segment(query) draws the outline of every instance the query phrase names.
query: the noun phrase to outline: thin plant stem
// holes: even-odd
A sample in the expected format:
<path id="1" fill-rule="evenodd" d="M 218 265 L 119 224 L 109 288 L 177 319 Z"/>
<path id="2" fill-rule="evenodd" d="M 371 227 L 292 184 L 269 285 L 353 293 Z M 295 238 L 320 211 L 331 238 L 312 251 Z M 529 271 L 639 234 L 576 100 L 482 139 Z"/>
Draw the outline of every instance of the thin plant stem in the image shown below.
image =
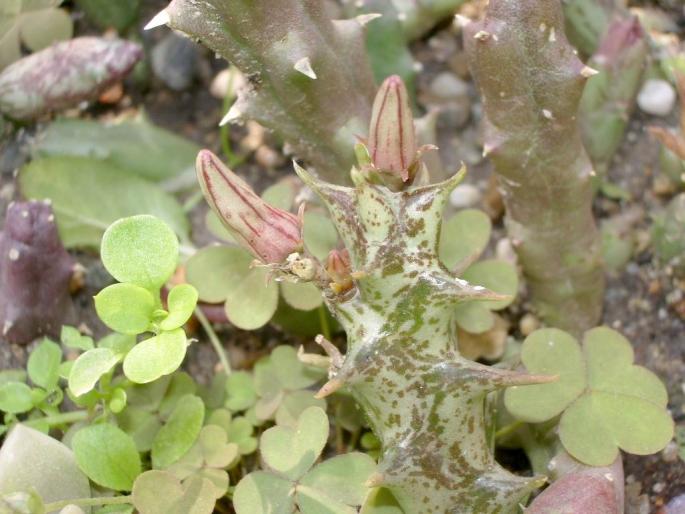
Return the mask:
<path id="1" fill-rule="evenodd" d="M 512 423 L 501 428 L 495 432 L 495 440 L 498 440 L 512 433 L 525 424 L 521 421 L 516 421 Z"/>
<path id="2" fill-rule="evenodd" d="M 100 497 L 90 498 L 83 498 L 66 500 L 62 500 L 45 504 L 45 512 L 58 511 L 69 505 L 74 505 L 82 507 L 98 506 L 103 505 L 113 505 L 130 504 L 133 502 L 133 498 L 130 494 L 126 496 Z"/>
<path id="3" fill-rule="evenodd" d="M 328 320 L 325 306 L 323 304 L 319 306 L 318 310 L 320 325 L 321 330 L 325 338 L 330 341 L 332 338 L 329 322 Z"/>
<path id="4" fill-rule="evenodd" d="M 88 418 L 88 411 L 72 411 L 48 416 L 31 420 L 25 421 L 22 423 L 28 426 L 35 426 L 42 423 L 46 423 L 51 426 L 82 421 Z"/>
<path id="5" fill-rule="evenodd" d="M 228 375 L 231 373 L 231 366 L 226 353 L 216 333 L 208 320 L 200 308 L 199 307 L 195 309 L 195 315 L 205 331 L 218 356 L 225 373 Z"/>

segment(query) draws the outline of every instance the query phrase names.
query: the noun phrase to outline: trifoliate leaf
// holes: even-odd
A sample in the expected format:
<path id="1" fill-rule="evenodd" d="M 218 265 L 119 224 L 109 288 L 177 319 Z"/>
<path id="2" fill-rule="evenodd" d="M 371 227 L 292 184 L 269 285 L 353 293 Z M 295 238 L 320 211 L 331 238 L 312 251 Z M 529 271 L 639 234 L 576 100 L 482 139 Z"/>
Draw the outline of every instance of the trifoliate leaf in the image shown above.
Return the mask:
<path id="1" fill-rule="evenodd" d="M 295 427 L 300 416 L 308 407 L 318 407 L 324 410 L 326 409 L 326 401 L 323 399 L 318 399 L 314 397 L 314 391 L 304 390 L 300 390 L 289 393 L 285 395 L 276 412 L 275 416 L 275 420 L 278 425 Z"/>
<path id="2" fill-rule="evenodd" d="M 321 260 L 325 260 L 329 252 L 337 246 L 338 238 L 338 234 L 334 224 L 324 212 L 318 211 L 307 211 L 304 216 L 304 231 L 303 235 L 306 248 L 317 258 Z"/>
<path id="3" fill-rule="evenodd" d="M 291 306 L 296 309 L 307 311 L 317 308 L 322 305 L 323 301 L 321 293 L 317 287 L 310 283 L 281 282 L 281 292 L 285 301 Z"/>
<path id="4" fill-rule="evenodd" d="M 100 291 L 94 298 L 96 311 L 101 320 L 111 329 L 124 334 L 133 335 L 143 333 L 149 329 L 156 304 L 155 299 L 148 289 L 129 283 L 121 283 L 111 285 Z"/>
<path id="5" fill-rule="evenodd" d="M 118 220 L 108 228 L 102 238 L 101 255 L 103 263 L 112 276 L 120 282 L 129 282 L 151 290 L 155 290 L 165 283 L 175 270 L 178 262 L 179 246 L 177 236 L 167 224 L 158 218 L 148 215 L 138 215 Z"/>
<path id="6" fill-rule="evenodd" d="M 34 384 L 47 390 L 51 390 L 56 386 L 59 379 L 59 368 L 62 358 L 62 350 L 57 344 L 45 338 L 31 353 L 28 360 L 27 365 L 28 376 Z"/>
<path id="7" fill-rule="evenodd" d="M 440 259 L 448 269 L 453 269 L 458 264 L 467 260 L 477 258 L 485 249 L 490 238 L 492 226 L 489 217 L 482 211 L 475 209 L 466 209 L 459 212 L 443 223 L 439 248 Z"/>
<path id="8" fill-rule="evenodd" d="M 291 481 L 267 472 L 257 471 L 247 475 L 238 483 L 234 492 L 233 503 L 237 514 L 290 514 L 295 512 L 295 502 L 293 497 L 290 493 L 294 486 Z"/>
<path id="9" fill-rule="evenodd" d="M 227 294 L 226 284 L 238 281 L 249 271 L 250 265 L 254 258 L 246 251 L 238 247 L 224 246 L 210 246 L 199 250 L 186 262 L 186 280 L 197 289 L 200 299 L 205 302 L 216 303 L 225 301 Z"/>
<path id="10" fill-rule="evenodd" d="M 263 267 L 253 267 L 239 279 L 226 284 L 226 295 L 225 310 L 229 321 L 239 328 L 246 330 L 253 330 L 264 326 L 271 318 L 275 312 L 278 305 L 278 286 L 276 282 L 269 279 L 269 272 Z"/>
<path id="11" fill-rule="evenodd" d="M 454 312 L 455 320 L 463 330 L 473 334 L 480 334 L 489 330 L 495 325 L 495 318 L 491 311 L 486 306 L 480 302 L 467 302 L 457 305 Z"/>
<path id="12" fill-rule="evenodd" d="M 633 364 L 633 352 L 630 343 L 617 332 L 605 327 L 601 327 L 585 332 L 582 348 L 570 335 L 555 329 L 544 329 L 536 331 L 527 338 L 522 347 L 522 361 L 531 373 L 560 375 L 558 382 L 539 385 L 512 387 L 505 392 L 505 405 L 514 416 L 527 421 L 544 421 L 562 413 L 559 428 L 560 439 L 566 450 L 575 458 L 587 464 L 597 466 L 609 465 L 616 458 L 619 449 L 641 455 L 654 453 L 664 448 L 673 436 L 674 423 L 666 409 L 667 397 L 665 388 L 659 379 L 647 369 Z"/>
<path id="13" fill-rule="evenodd" d="M 202 428 L 204 416 L 204 404 L 198 396 L 187 395 L 182 397 L 166 423 L 158 432 L 154 440 L 151 453 L 153 468 L 162 469 L 168 467 L 182 457 L 193 445 L 197 439 Z"/>
<path id="14" fill-rule="evenodd" d="M 209 480 L 198 477 L 191 477 L 183 483 L 170 473 L 164 471 L 152 470 L 146 472 L 139 476 L 134 485 L 132 495 L 135 508 L 141 514 L 209 514 L 213 512 L 216 501 L 212 493 L 214 488 Z"/>
<path id="15" fill-rule="evenodd" d="M 310 407 L 302 413 L 295 428 L 280 426 L 273 427 L 264 432 L 261 439 L 260 446 L 263 459 L 270 468 L 293 480 L 298 480 L 305 474 L 318 458 L 327 441 L 329 429 L 328 418 L 324 410 L 318 407 Z"/>
<path id="16" fill-rule="evenodd" d="M 160 328 L 167 331 L 182 327 L 188 320 L 194 311 L 198 298 L 198 292 L 194 287 L 188 284 L 181 284 L 173 287 L 169 293 L 167 301 L 168 305 L 168 316 L 160 322 Z"/>
<path id="17" fill-rule="evenodd" d="M 17 414 L 27 412 L 33 408 L 33 401 L 30 387 L 24 383 L 18 382 L 6 382 L 0 386 L 0 411 L 13 414 Z"/>
<path id="18" fill-rule="evenodd" d="M 461 278 L 476 286 L 482 286 L 494 292 L 504 295 L 508 295 L 512 298 L 505 300 L 491 301 L 483 301 L 482 304 L 487 308 L 491 310 L 499 310 L 504 308 L 511 304 L 514 300 L 518 289 L 518 276 L 515 267 L 509 262 L 493 259 L 478 262 L 471 266 L 462 274 Z"/>
<path id="19" fill-rule="evenodd" d="M 72 440 L 72 446 L 78 464 L 82 471 L 94 482 L 101 486 L 118 491 L 130 491 L 136 478 L 141 472 L 141 465 L 140 458 L 133 439 L 118 427 L 107 423 L 102 423 L 83 428 L 76 433 Z"/>
<path id="20" fill-rule="evenodd" d="M 257 394 L 255 388 L 253 376 L 249 373 L 241 371 L 231 373 L 227 378 L 225 385 L 226 394 L 225 407 L 233 412 L 237 412 L 245 410 L 253 406 L 257 399 Z"/>
<path id="21" fill-rule="evenodd" d="M 159 335 L 150 338 L 139 343 L 131 349 L 124 359 L 123 367 L 124 373 L 128 379 L 135 383 L 142 384 L 155 381 L 162 376 L 172 373 L 178 369 L 185 358 L 187 343 L 185 332 L 181 328 L 168 332 L 163 332 Z"/>
<path id="22" fill-rule="evenodd" d="M 290 390 L 302 389 L 310 386 L 314 384 L 325 376 L 325 371 L 320 369 L 311 367 L 304 364 L 299 360 L 296 350 L 290 346 L 282 345 L 275 348 L 270 355 L 270 359 L 274 366 L 274 370 L 277 378 L 284 388 Z"/>
<path id="23" fill-rule="evenodd" d="M 334 500 L 346 505 L 354 506 L 362 504 L 369 488 L 364 485 L 368 478 L 376 469 L 376 464 L 368 455 L 361 453 L 350 453 L 331 458 L 317 465 L 302 478 L 298 483 L 304 486 L 321 491 Z"/>
<path id="24" fill-rule="evenodd" d="M 80 396 L 87 393 L 93 389 L 99 379 L 116 365 L 119 359 L 113 351 L 107 348 L 95 348 L 84 353 L 79 356 L 74 363 L 71 369 L 68 381 L 69 388 L 75 396 Z"/>

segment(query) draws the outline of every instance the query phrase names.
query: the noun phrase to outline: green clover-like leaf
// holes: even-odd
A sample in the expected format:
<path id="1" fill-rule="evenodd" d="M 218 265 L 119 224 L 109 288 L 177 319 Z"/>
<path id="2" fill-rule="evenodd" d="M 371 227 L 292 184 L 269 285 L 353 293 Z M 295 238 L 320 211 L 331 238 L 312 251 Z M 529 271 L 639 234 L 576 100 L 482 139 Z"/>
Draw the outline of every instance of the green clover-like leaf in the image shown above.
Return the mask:
<path id="1" fill-rule="evenodd" d="M 511 264 L 505 261 L 494 259 L 487 259 L 479 262 L 471 266 L 462 274 L 461 278 L 474 285 L 482 286 L 494 292 L 511 297 L 509 299 L 496 301 L 490 300 L 480 302 L 486 307 L 491 310 L 501 310 L 508 306 L 513 302 L 517 292 L 519 283 L 516 268 Z"/>
<path id="2" fill-rule="evenodd" d="M 160 328 L 167 331 L 182 327 L 188 320 L 191 316 L 196 306 L 198 298 L 198 292 L 192 285 L 186 284 L 181 284 L 173 287 L 169 293 L 168 300 L 168 316 L 160 322 Z"/>
<path id="3" fill-rule="evenodd" d="M 257 471 L 247 475 L 238 483 L 234 492 L 233 503 L 237 514 L 290 514 L 295 512 L 295 499 L 290 493 L 293 488 L 293 483 L 289 480 L 268 472 Z"/>
<path id="4" fill-rule="evenodd" d="M 439 253 L 440 259 L 447 268 L 454 269 L 458 264 L 478 257 L 485 250 L 491 235 L 492 225 L 489 217 L 482 211 L 475 209 L 466 209 L 459 212 L 443 223 L 440 240 Z"/>
<path id="5" fill-rule="evenodd" d="M 97 346 L 100 348 L 109 348 L 120 360 L 136 345 L 136 336 L 129 334 L 124 334 L 113 332 L 104 337 L 98 341 Z"/>
<path id="6" fill-rule="evenodd" d="M 132 497 L 135 508 L 141 514 L 209 514 L 213 512 L 216 501 L 213 493 L 214 487 L 210 481 L 201 477 L 192 477 L 182 483 L 179 479 L 172 474 L 164 471 L 152 470 L 146 472 L 139 476 L 134 485 L 132 493 Z"/>
<path id="7" fill-rule="evenodd" d="M 276 426 L 265 431 L 261 438 L 260 445 L 262 456 L 266 464 L 272 469 L 293 480 L 297 480 L 305 474 L 318 458 L 325 445 L 328 438 L 329 426 L 328 417 L 323 409 L 316 407 L 310 407 L 304 411 L 298 420 L 297 427 Z"/>
<path id="8" fill-rule="evenodd" d="M 226 394 L 225 407 L 233 412 L 237 412 L 245 410 L 253 406 L 257 399 L 257 394 L 252 374 L 242 371 L 232 373 L 227 377 L 225 385 Z"/>
<path id="9" fill-rule="evenodd" d="M 199 435 L 203 424 L 205 407 L 201 399 L 193 395 L 187 395 L 181 398 L 164 426 L 158 431 L 153 442 L 151 453 L 153 467 L 157 469 L 164 469 L 177 461 L 193 446 Z"/>
<path id="10" fill-rule="evenodd" d="M 165 283 L 175 270 L 177 265 L 179 250 L 179 243 L 176 235 L 168 225 L 156 217 L 148 215 L 138 215 L 118 220 L 105 231 L 102 239 L 101 250 L 102 262 L 112 276 L 120 282 L 129 282 L 151 290 L 155 290 Z"/>
<path id="11" fill-rule="evenodd" d="M 62 358 L 62 350 L 57 344 L 45 338 L 30 354 L 27 364 L 27 368 L 28 376 L 34 384 L 47 390 L 51 390 L 56 386 L 59 379 L 59 368 Z"/>
<path id="12" fill-rule="evenodd" d="M 371 491 L 367 497 L 364 504 L 359 514 L 404 514 L 404 512 L 395 498 L 389 490 L 385 488 L 376 488 Z"/>
<path id="13" fill-rule="evenodd" d="M 673 437 L 674 423 L 666 409 L 667 393 L 661 381 L 647 369 L 633 364 L 633 351 L 629 342 L 617 332 L 605 327 L 599 327 L 585 333 L 582 347 L 569 335 L 557 329 L 544 329 L 536 331 L 527 338 L 522 347 L 522 361 L 531 373 L 559 375 L 559 381 L 547 384 L 512 387 L 505 392 L 505 405 L 513 415 L 526 421 L 539 422 L 551 419 L 561 413 L 559 433 L 562 444 L 571 455 L 586 464 L 598 466 L 608 465 L 616 458 L 619 448 L 630 453 L 644 455 L 660 451 Z"/>
<path id="14" fill-rule="evenodd" d="M 80 429 L 74 436 L 72 440 L 72 447 L 78 464 L 82 471 L 94 482 L 101 486 L 115 490 L 130 491 L 136 478 L 141 472 L 141 461 L 133 439 L 118 427 L 107 423 L 101 423 Z"/>
<path id="15" fill-rule="evenodd" d="M 188 282 L 196 288 L 202 301 L 213 303 L 224 302 L 228 319 L 237 327 L 248 330 L 259 328 L 267 323 L 273 315 L 278 305 L 278 285 L 273 281 L 268 280 L 268 272 L 264 268 L 251 266 L 254 259 L 249 252 L 237 247 L 221 246 L 212 246 L 199 250 L 186 264 L 186 275 Z"/>
<path id="16" fill-rule="evenodd" d="M 292 307 L 299 310 L 307 311 L 315 309 L 323 304 L 323 299 L 320 291 L 317 287 L 310 283 L 281 282 L 281 292 L 285 301 Z"/>
<path id="17" fill-rule="evenodd" d="M 142 384 L 155 381 L 162 376 L 172 373 L 179 368 L 185 357 L 187 346 L 187 339 L 184 330 L 180 328 L 169 332 L 163 332 L 157 336 L 152 337 L 139 343 L 131 349 L 124 359 L 123 367 L 124 373 L 128 379 L 135 383 Z"/>
<path id="18" fill-rule="evenodd" d="M 111 285 L 100 291 L 94 298 L 96 311 L 101 320 L 111 329 L 124 334 L 134 335 L 142 333 L 149 329 L 156 303 L 154 296 L 145 288 L 129 283 L 121 283 Z"/>
<path id="19" fill-rule="evenodd" d="M 95 348 L 84 353 L 79 356 L 74 363 L 71 368 L 68 381 L 69 388 L 75 396 L 80 396 L 87 393 L 93 389 L 100 378 L 114 367 L 119 362 L 119 358 L 110 348 Z"/>
<path id="20" fill-rule="evenodd" d="M 93 340 L 90 336 L 82 335 L 78 329 L 74 327 L 66 325 L 62 327 L 60 337 L 61 342 L 67 347 L 85 351 L 92 349 L 94 346 Z"/>
<path id="21" fill-rule="evenodd" d="M 130 402 L 127 397 L 128 406 L 124 410 L 117 414 L 117 422 L 119 427 L 132 437 L 139 452 L 146 452 L 151 450 L 154 439 L 162 424 L 157 415 L 139 408 L 130 406 Z"/>
<path id="22" fill-rule="evenodd" d="M 325 212 L 318 210 L 308 210 L 304 216 L 304 228 L 303 235 L 305 246 L 314 256 L 320 260 L 325 260 L 329 252 L 337 246 L 338 240 L 338 234 L 334 224 Z"/>
<path id="23" fill-rule="evenodd" d="M 258 445 L 257 440 L 253 435 L 254 429 L 253 425 L 244 417 L 238 417 L 233 419 L 230 411 L 223 409 L 216 409 L 209 417 L 206 423 L 208 425 L 215 425 L 223 428 L 227 435 L 227 442 L 236 444 L 240 455 L 246 455 L 252 453 L 256 450 Z"/>
<path id="24" fill-rule="evenodd" d="M 33 399 L 30 387 L 22 382 L 6 382 L 0 386 L 0 411 L 13 414 L 18 414 L 27 412 L 33 408 Z"/>

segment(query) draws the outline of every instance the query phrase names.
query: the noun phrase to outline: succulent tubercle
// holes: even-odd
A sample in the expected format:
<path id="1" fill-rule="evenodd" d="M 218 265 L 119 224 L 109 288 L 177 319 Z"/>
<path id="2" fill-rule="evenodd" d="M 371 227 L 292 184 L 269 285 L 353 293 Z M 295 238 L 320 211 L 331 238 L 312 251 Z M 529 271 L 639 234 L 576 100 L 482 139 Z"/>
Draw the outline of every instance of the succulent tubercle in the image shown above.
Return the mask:
<path id="1" fill-rule="evenodd" d="M 19 344 L 27 344 L 40 335 L 58 336 L 63 323 L 73 322 L 74 311 L 70 293 L 70 284 L 77 264 L 64 248 L 60 240 L 51 206 L 44 201 L 14 202 L 8 208 L 4 229 L 0 234 L 0 339 Z"/>

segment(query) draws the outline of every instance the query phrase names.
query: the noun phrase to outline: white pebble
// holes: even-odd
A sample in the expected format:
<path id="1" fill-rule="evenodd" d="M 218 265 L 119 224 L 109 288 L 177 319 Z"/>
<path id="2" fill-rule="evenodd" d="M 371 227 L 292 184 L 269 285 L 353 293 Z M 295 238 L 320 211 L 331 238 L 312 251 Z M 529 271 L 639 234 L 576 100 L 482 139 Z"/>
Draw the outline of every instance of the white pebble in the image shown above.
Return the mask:
<path id="1" fill-rule="evenodd" d="M 453 207 L 459 209 L 471 207 L 479 203 L 481 199 L 481 194 L 477 187 L 470 184 L 462 184 L 455 188 L 450 195 L 450 202 Z"/>
<path id="2" fill-rule="evenodd" d="M 666 116 L 673 110 L 676 99 L 676 92 L 669 82 L 659 79 L 650 79 L 645 82 L 638 96 L 637 102 L 640 108 L 646 113 L 658 116 Z"/>

